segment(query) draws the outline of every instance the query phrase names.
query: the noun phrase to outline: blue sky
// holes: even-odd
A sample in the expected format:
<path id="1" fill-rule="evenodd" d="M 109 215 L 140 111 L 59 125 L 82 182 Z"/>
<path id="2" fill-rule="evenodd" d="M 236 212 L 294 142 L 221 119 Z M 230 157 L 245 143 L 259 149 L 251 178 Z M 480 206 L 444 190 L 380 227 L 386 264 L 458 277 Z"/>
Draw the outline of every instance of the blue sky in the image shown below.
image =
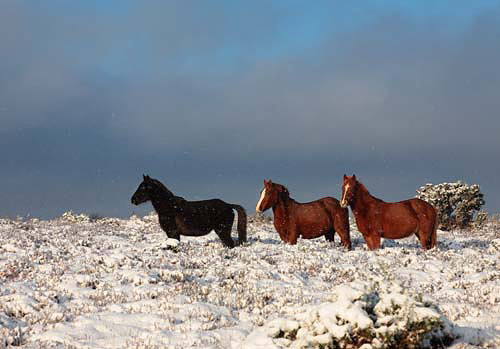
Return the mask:
<path id="1" fill-rule="evenodd" d="M 163 181 L 173 192 L 192 200 L 216 197 L 244 205 L 252 214 L 264 177 L 288 186 L 293 197 L 302 202 L 324 196 L 339 196 L 341 175 L 354 172 L 375 195 L 390 202 L 405 199 L 424 183 L 460 180 L 481 185 L 490 212 L 500 212 L 500 190 L 497 184 L 499 141 L 500 46 L 500 1 L 446 1 L 434 2 L 366 1 L 362 2 L 302 1 L 205 2 L 187 1 L 60 1 L 42 2 L 7 0 L 0 2 L 0 156 L 5 162 L 0 177 L 0 196 L 10 198 L 0 205 L 0 216 L 57 216 L 67 210 L 122 216 L 151 209 L 131 207 L 128 200 L 144 172 Z"/>

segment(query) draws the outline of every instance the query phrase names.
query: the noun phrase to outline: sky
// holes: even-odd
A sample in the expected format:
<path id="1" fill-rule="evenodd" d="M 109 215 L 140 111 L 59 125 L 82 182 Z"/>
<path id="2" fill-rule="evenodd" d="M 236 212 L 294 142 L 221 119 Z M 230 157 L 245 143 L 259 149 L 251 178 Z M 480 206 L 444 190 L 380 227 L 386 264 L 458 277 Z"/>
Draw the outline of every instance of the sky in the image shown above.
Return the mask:
<path id="1" fill-rule="evenodd" d="M 335 1 L 43 1 L 1 0 L 0 5 L 0 217 L 56 217 L 69 210 L 79 213 L 124 217 L 152 211 L 151 205 L 132 206 L 129 199 L 146 173 L 164 183 L 172 192 L 189 200 L 216 198 L 242 205 L 253 215 L 264 178 L 287 186 L 293 198 L 302 203 L 326 196 L 341 197 L 342 174 L 355 174 L 374 195 L 388 202 L 412 198 L 420 185 L 461 180 L 469 184 L 480 184 L 489 213 L 500 213 L 500 187 L 497 182 L 500 171 L 500 1 L 369 1 L 357 2 Z"/>

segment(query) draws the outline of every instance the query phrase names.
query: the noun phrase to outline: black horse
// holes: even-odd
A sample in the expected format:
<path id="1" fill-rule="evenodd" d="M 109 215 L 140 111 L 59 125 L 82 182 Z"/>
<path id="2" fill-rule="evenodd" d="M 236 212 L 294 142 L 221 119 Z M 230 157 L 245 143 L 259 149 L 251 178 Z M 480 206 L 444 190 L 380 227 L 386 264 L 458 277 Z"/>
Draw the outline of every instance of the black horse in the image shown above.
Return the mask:
<path id="1" fill-rule="evenodd" d="M 214 230 L 226 247 L 234 248 L 235 244 L 231 236 L 232 225 L 234 220 L 233 208 L 238 212 L 238 233 L 239 245 L 246 241 L 246 236 L 247 216 L 243 207 L 239 205 L 229 204 L 219 199 L 215 199 L 199 201 L 188 201 L 180 197 L 176 196 L 164 186 L 161 182 L 146 175 L 143 175 L 143 182 L 141 183 L 131 199 L 132 204 L 137 205 L 150 201 L 158 215 L 161 228 L 166 232 L 167 236 L 180 241 L 180 235 L 191 236 L 202 236 L 207 234 Z"/>

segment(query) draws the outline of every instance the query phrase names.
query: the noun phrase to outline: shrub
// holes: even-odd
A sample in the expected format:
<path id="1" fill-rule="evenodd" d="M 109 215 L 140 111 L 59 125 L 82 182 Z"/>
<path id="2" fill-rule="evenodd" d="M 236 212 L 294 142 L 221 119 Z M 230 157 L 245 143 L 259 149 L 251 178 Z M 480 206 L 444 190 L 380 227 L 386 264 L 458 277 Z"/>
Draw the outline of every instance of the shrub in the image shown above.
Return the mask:
<path id="1" fill-rule="evenodd" d="M 470 185 L 459 181 L 454 183 L 443 183 L 435 185 L 431 184 L 427 184 L 417 190 L 417 197 L 429 203 L 434 206 L 438 213 L 439 228 L 448 230 L 454 228 L 464 228 L 469 226 L 474 222 L 475 216 L 482 219 L 482 215 L 476 216 L 484 202 L 483 195 L 480 191 L 480 188 L 478 184 Z"/>
<path id="2" fill-rule="evenodd" d="M 263 214 L 264 213 L 255 213 L 257 214 L 248 216 L 248 223 L 261 224 L 267 223 L 271 223 L 273 222 L 273 218 L 271 216 Z"/>
<path id="3" fill-rule="evenodd" d="M 89 216 L 84 214 L 76 214 L 71 211 L 66 211 L 60 218 L 60 219 L 68 223 L 88 223 L 90 220 Z"/>
<path id="4" fill-rule="evenodd" d="M 367 284 L 354 282 L 350 284 L 336 286 L 333 290 L 332 301 L 299 309 L 291 318 L 278 318 L 270 321 L 254 331 L 247 338 L 245 344 L 249 347 L 258 346 L 272 348 L 288 347 L 297 349 L 302 348 L 384 348 L 388 349 L 445 348 L 454 338 L 453 325 L 442 315 L 437 307 L 419 294 L 395 284 L 385 283 Z"/>

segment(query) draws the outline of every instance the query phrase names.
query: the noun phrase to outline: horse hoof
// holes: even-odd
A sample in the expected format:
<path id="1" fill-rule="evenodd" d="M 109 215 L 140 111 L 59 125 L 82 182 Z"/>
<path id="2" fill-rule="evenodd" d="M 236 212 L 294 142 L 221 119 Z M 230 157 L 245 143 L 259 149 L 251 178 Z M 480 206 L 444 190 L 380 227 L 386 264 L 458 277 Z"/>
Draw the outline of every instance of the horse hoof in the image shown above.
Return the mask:
<path id="1" fill-rule="evenodd" d="M 178 247 L 180 243 L 180 241 L 176 239 L 172 238 L 168 238 L 166 242 L 167 249 L 169 247 Z"/>
<path id="2" fill-rule="evenodd" d="M 180 251 L 179 247 L 167 246 L 163 248 L 163 249 L 167 251 L 171 251 L 175 253 L 178 253 Z"/>
<path id="3" fill-rule="evenodd" d="M 180 241 L 176 239 L 170 238 L 168 238 L 165 245 L 163 246 L 162 247 L 163 250 L 169 250 L 175 252 L 179 252 L 180 248 L 179 250 Z"/>

